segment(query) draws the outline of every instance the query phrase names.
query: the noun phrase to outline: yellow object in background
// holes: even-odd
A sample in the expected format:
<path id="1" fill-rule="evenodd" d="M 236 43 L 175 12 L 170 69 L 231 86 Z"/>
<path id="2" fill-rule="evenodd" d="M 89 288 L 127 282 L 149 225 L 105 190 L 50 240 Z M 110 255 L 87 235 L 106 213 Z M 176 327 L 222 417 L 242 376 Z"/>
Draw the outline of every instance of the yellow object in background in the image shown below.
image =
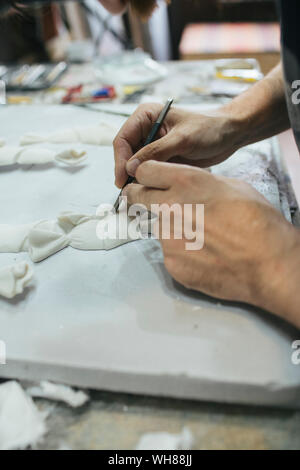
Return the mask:
<path id="1" fill-rule="evenodd" d="M 139 86 L 125 86 L 124 85 L 123 90 L 124 95 L 131 95 L 136 92 L 140 90 L 142 88 Z"/>
<path id="2" fill-rule="evenodd" d="M 22 96 L 12 95 L 7 98 L 7 103 L 10 104 L 29 104 L 32 102 L 32 98 L 31 98 L 27 96 Z"/>
<path id="3" fill-rule="evenodd" d="M 220 70 L 216 70 L 216 78 L 223 79 L 235 80 L 243 82 L 256 82 L 263 78 L 263 74 L 259 71 L 254 69 L 224 69 Z"/>

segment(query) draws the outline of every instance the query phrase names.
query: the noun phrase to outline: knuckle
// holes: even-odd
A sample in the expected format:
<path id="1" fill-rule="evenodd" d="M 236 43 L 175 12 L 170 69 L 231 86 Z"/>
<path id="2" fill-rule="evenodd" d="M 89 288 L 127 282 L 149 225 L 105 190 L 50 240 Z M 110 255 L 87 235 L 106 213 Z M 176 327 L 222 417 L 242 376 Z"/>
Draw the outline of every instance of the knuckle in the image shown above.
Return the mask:
<path id="1" fill-rule="evenodd" d="M 152 159 L 152 158 L 151 154 L 147 151 L 142 152 L 138 157 L 139 162 L 140 160 L 140 164 L 144 164 L 143 165 L 148 162 L 148 161 Z M 137 167 L 140 168 L 140 167 L 141 166 Z"/>
<path id="2" fill-rule="evenodd" d="M 144 113 L 142 112 L 147 111 L 148 107 L 148 105 L 146 104 L 140 104 L 137 109 L 137 113 Z"/>
<path id="3" fill-rule="evenodd" d="M 143 122 L 144 118 L 149 114 L 149 107 L 146 105 L 148 104 L 140 104 L 133 115 L 128 119 L 134 119 L 136 118 L 142 122 Z"/>
<path id="4" fill-rule="evenodd" d="M 141 150 L 137 156 L 137 157 L 141 164 L 143 163 L 143 167 L 146 163 L 148 163 L 152 160 L 158 160 L 159 150 L 157 145 L 153 146 L 150 143 L 149 146 L 148 146 Z M 147 169 L 147 166 L 144 168 Z M 141 166 L 137 167 L 140 168 L 140 167 Z"/>
<path id="5" fill-rule="evenodd" d="M 143 153 L 145 154 L 143 156 L 145 160 L 149 160 L 150 159 L 155 160 L 159 160 L 160 158 L 160 154 L 161 154 L 159 146 L 155 143 L 151 145 L 149 145 L 147 151 Z"/>

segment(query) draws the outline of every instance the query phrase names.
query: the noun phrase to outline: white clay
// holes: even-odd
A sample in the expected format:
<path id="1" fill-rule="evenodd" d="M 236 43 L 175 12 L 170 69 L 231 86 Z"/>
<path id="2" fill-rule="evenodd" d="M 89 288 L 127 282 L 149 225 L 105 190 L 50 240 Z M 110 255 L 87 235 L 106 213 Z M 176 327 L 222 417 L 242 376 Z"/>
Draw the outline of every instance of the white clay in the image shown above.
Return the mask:
<path id="1" fill-rule="evenodd" d="M 49 135 L 43 134 L 39 134 L 29 133 L 21 137 L 20 142 L 20 146 L 29 145 L 45 142 L 58 143 L 64 143 L 77 142 L 79 141 L 76 132 L 72 129 L 65 129 Z"/>
<path id="2" fill-rule="evenodd" d="M 63 249 L 69 245 L 69 238 L 60 228 L 55 221 L 40 221 L 31 228 L 28 234 L 28 252 L 31 259 L 35 262 L 39 262 L 56 253 Z"/>
<path id="3" fill-rule="evenodd" d="M 72 407 L 75 408 L 83 406 L 89 399 L 89 396 L 84 392 L 80 390 L 76 391 L 70 387 L 66 385 L 60 384 L 56 384 L 46 381 L 42 381 L 38 386 L 34 386 L 27 389 L 26 391 L 30 396 L 35 397 L 39 397 L 54 400 L 62 401 Z"/>
<path id="4" fill-rule="evenodd" d="M 0 166 L 11 165 L 15 164 L 17 159 L 17 155 L 18 155 L 21 149 L 19 147 L 13 146 L 6 146 L 0 148 Z"/>
<path id="5" fill-rule="evenodd" d="M 193 445 L 193 436 L 190 430 L 185 427 L 180 434 L 172 434 L 165 432 L 161 432 L 147 433 L 142 436 L 139 441 L 136 447 L 136 450 L 191 450 Z"/>
<path id="6" fill-rule="evenodd" d="M 0 295 L 10 299 L 23 292 L 26 286 L 31 282 L 33 275 L 33 270 L 27 262 L 24 261 L 19 263 L 1 268 L 0 269 Z"/>
<path id="7" fill-rule="evenodd" d="M 17 159 L 17 163 L 22 164 L 46 164 L 50 162 L 53 162 L 55 157 L 55 152 L 52 151 L 47 149 L 33 148 L 29 148 L 27 149 L 23 149 L 21 153 L 19 155 Z"/>
<path id="8" fill-rule="evenodd" d="M 0 252 L 14 253 L 17 252 L 28 252 L 33 262 L 37 262 L 41 261 L 54 254 L 69 245 L 69 237 L 58 225 L 56 221 L 51 221 L 43 220 L 32 224 L 14 225 L 10 225 L 6 224 L 0 225 Z"/>
<path id="9" fill-rule="evenodd" d="M 29 133 L 21 137 L 20 145 L 28 145 L 45 142 L 56 143 L 75 143 L 79 142 L 94 145 L 111 145 L 118 130 L 116 127 L 108 125 L 107 123 L 101 123 L 96 126 L 88 126 L 78 127 L 60 130 L 49 134 L 37 134 Z"/>
<path id="10" fill-rule="evenodd" d="M 58 218 L 58 222 L 65 232 L 69 231 L 70 240 L 69 244 L 74 248 L 82 250 L 109 250 L 134 240 L 142 238 L 139 225 L 141 219 L 128 217 L 126 211 L 120 210 L 119 214 L 111 213 L 107 213 L 101 216 L 100 215 L 90 216 L 68 212 L 61 213 Z"/>
<path id="11" fill-rule="evenodd" d="M 68 230 L 70 234 L 70 246 L 77 249 L 84 250 L 108 250 L 120 245 L 129 241 L 127 237 L 123 240 L 109 240 L 98 237 L 97 232 L 98 224 L 101 223 L 101 219 L 96 216 L 88 216 L 81 214 L 77 214 L 69 212 L 64 212 L 58 218 L 58 223 L 66 231 Z M 112 218 L 108 215 L 106 219 L 110 220 Z"/>
<path id="12" fill-rule="evenodd" d="M 68 246 L 82 250 L 109 250 L 128 242 L 140 239 L 146 234 L 142 223 L 139 217 L 128 217 L 126 210 L 120 210 L 119 214 L 109 213 L 102 215 L 90 215 L 67 212 L 61 213 L 55 221 L 43 220 L 35 223 L 26 225 L 0 225 L 0 252 L 12 252 L 27 251 L 32 261 L 37 262 L 41 261 L 63 249 Z"/>
<path id="13" fill-rule="evenodd" d="M 61 152 L 56 153 L 52 150 L 38 147 L 30 147 L 28 148 L 11 146 L 0 148 L 0 166 L 18 164 L 24 165 L 41 164 L 45 164 L 56 161 L 70 166 L 79 164 L 86 160 L 87 156 L 85 151 L 77 151 L 73 149 L 67 149 Z"/>
<path id="14" fill-rule="evenodd" d="M 67 165 L 78 165 L 82 163 L 87 159 L 87 155 L 85 151 L 83 151 L 79 152 L 73 149 L 69 149 L 59 153 L 55 156 L 55 160 L 63 163 Z"/>
<path id="15" fill-rule="evenodd" d="M 86 144 L 97 145 L 111 145 L 116 134 L 117 133 L 117 129 L 104 123 L 99 126 L 79 127 L 74 129 L 77 133 L 79 141 Z"/>
<path id="16" fill-rule="evenodd" d="M 30 230 L 34 224 L 22 224 L 18 225 L 0 224 L 0 252 L 5 253 L 14 253 L 26 251 L 28 250 L 28 234 Z"/>
<path id="17" fill-rule="evenodd" d="M 18 383 L 14 381 L 10 381 L 0 385 L 0 450 L 5 450 L 24 449 L 30 446 L 35 446 L 40 440 L 46 432 L 45 419 L 45 415 L 38 410 L 31 397 L 26 394 Z"/>

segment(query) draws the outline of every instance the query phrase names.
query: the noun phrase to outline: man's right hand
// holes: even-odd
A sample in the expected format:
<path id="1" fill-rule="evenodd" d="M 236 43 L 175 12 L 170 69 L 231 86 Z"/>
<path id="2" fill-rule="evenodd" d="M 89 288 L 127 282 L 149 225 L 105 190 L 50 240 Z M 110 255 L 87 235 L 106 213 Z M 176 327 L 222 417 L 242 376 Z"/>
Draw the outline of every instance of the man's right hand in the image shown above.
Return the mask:
<path id="1" fill-rule="evenodd" d="M 148 160 L 169 161 L 187 164 L 204 168 L 221 162 L 227 158 L 239 148 L 236 141 L 239 134 L 238 129 L 239 124 L 232 119 L 229 114 L 224 114 L 220 111 L 205 115 L 188 112 L 173 108 L 169 112 L 164 122 L 156 141 L 142 149 L 144 143 L 163 106 L 159 104 L 146 104 L 140 106 L 124 125 L 114 140 L 115 166 L 115 184 L 121 188 L 126 182 L 128 175 L 134 176 L 139 164 Z"/>
<path id="2" fill-rule="evenodd" d="M 241 147 L 277 134 L 287 129 L 290 125 L 285 97 L 283 74 L 281 63 L 262 80 L 215 112 L 207 114 L 196 114 L 171 108 L 159 135 L 159 140 L 142 149 L 143 144 L 163 105 L 153 104 L 148 104 L 140 106 L 124 125 L 114 141 L 116 185 L 121 188 L 126 181 L 129 174 L 134 175 L 139 163 L 149 160 L 170 161 L 201 167 L 207 167 L 223 161 Z"/>

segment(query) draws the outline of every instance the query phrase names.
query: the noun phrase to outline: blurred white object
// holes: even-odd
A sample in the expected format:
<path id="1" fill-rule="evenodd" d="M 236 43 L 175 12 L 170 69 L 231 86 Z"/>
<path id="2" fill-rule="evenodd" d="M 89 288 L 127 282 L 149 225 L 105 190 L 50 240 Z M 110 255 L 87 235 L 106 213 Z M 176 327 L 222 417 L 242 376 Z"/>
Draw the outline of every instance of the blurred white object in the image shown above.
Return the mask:
<path id="1" fill-rule="evenodd" d="M 33 397 L 37 397 L 61 401 L 65 403 L 74 408 L 79 407 L 83 405 L 89 400 L 89 396 L 85 392 L 81 391 L 75 391 L 70 387 L 66 385 L 60 384 L 56 384 L 46 381 L 41 381 L 38 387 L 37 385 L 27 389 L 27 393 Z"/>
<path id="2" fill-rule="evenodd" d="M 242 69 L 224 69 L 220 74 L 221 78 L 236 80 L 253 82 L 261 80 L 263 78 L 263 74 L 260 72 L 256 70 Z"/>
<path id="3" fill-rule="evenodd" d="M 83 163 L 87 158 L 87 154 L 86 151 L 77 151 L 73 149 L 67 149 L 55 155 L 55 160 L 70 166 L 78 165 Z"/>
<path id="4" fill-rule="evenodd" d="M 125 31 L 121 15 L 111 15 L 101 4 L 98 0 L 84 0 L 84 2 L 89 9 L 94 13 L 92 14 L 87 14 L 86 18 L 94 45 L 94 54 L 98 56 L 109 56 L 120 52 L 123 50 L 123 46 L 114 35 L 112 35 L 110 31 L 106 29 L 108 25 L 118 34 L 122 37 L 124 37 Z M 102 17 L 102 21 L 98 20 Z"/>
<path id="5" fill-rule="evenodd" d="M 28 144 L 27 147 L 7 146 L 0 148 L 0 166 L 17 165 L 15 164 L 24 165 L 43 165 L 54 162 L 59 162 L 69 166 L 73 166 L 81 164 L 87 159 L 86 151 L 82 150 L 66 149 L 55 154 L 55 151 L 39 147 L 34 147 Z M 41 139 L 41 136 L 30 136 L 27 139 Z M 93 139 L 91 135 L 87 134 L 84 136 L 89 139 Z"/>
<path id="6" fill-rule="evenodd" d="M 84 144 L 109 146 L 112 145 L 115 136 L 120 128 L 107 122 L 101 121 L 96 125 L 84 126 L 61 129 L 49 134 L 40 134 L 32 133 L 24 134 L 20 139 L 20 145 L 23 146 L 46 142 L 59 144 L 78 143 L 80 142 Z"/>
<path id="7" fill-rule="evenodd" d="M 110 58 L 97 59 L 95 62 L 95 72 L 102 81 L 108 85 L 115 85 L 140 86 L 152 84 L 165 78 L 168 73 L 166 68 L 152 59 L 149 54 L 147 54 L 139 50 L 129 51 L 109 57 Z"/>
<path id="8" fill-rule="evenodd" d="M 25 393 L 20 385 L 14 381 L 10 381 L 0 385 L 0 450 L 24 449 L 29 446 L 35 446 L 46 432 L 45 419 L 45 414 L 38 411 L 32 399 Z"/>
<path id="9" fill-rule="evenodd" d="M 87 62 L 91 60 L 93 56 L 94 48 L 92 41 L 87 39 L 88 40 L 82 40 L 72 41 L 69 45 L 67 51 L 67 58 L 69 62 Z"/>
<path id="10" fill-rule="evenodd" d="M 147 433 L 142 436 L 139 441 L 136 447 L 136 450 L 191 450 L 193 443 L 194 439 L 192 433 L 188 428 L 184 427 L 180 434 L 172 434 L 165 432 Z"/>
<path id="11" fill-rule="evenodd" d="M 219 70 L 233 69 L 256 70 L 260 72 L 261 70 L 259 62 L 256 59 L 252 58 L 238 58 L 240 59 L 232 58 L 229 58 L 225 59 L 218 59 L 215 61 L 216 65 L 216 69 Z"/>
<path id="12" fill-rule="evenodd" d="M 158 6 L 150 18 L 148 23 L 151 40 L 153 57 L 159 61 L 166 61 L 171 59 L 171 46 L 168 14 L 167 5 L 165 1 L 158 0 Z"/>
<path id="13" fill-rule="evenodd" d="M 68 444 L 62 443 L 61 443 L 57 449 L 59 451 L 70 451 L 73 449 L 67 445 Z"/>
<path id="14" fill-rule="evenodd" d="M 208 89 L 208 93 L 215 95 L 223 95 L 231 97 L 237 96 L 247 90 L 251 85 L 251 83 L 248 83 L 231 80 L 214 79 L 212 80 Z"/>

